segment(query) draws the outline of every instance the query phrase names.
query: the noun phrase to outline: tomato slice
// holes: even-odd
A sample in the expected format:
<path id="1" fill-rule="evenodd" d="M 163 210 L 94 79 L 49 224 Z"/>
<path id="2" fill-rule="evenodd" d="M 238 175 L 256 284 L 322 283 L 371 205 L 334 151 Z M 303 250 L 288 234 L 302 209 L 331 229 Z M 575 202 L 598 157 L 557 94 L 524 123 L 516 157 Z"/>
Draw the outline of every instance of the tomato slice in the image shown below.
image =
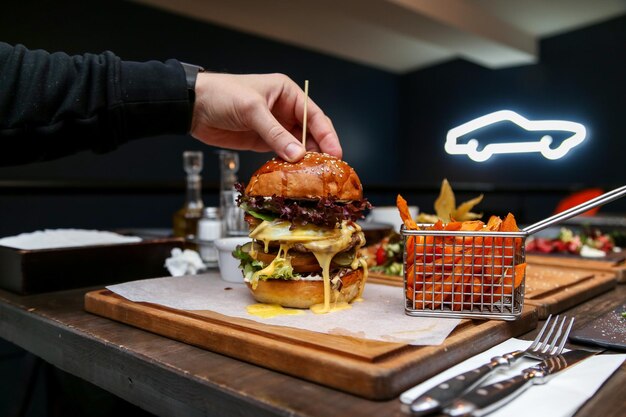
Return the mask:
<path id="1" fill-rule="evenodd" d="M 385 250 L 382 245 L 380 246 L 379 246 L 376 252 L 376 264 L 379 265 L 384 265 L 386 261 L 386 255 Z"/>

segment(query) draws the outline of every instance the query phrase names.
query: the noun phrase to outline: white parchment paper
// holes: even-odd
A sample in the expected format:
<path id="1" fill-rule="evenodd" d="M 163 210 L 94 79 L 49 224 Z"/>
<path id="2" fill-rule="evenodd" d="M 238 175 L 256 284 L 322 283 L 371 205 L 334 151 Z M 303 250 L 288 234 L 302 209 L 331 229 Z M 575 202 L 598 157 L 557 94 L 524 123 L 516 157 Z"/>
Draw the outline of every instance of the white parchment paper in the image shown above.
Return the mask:
<path id="1" fill-rule="evenodd" d="M 268 324 L 287 326 L 324 333 L 348 335 L 368 339 L 408 343 L 415 345 L 440 345 L 461 320 L 455 319 L 427 318 L 406 316 L 404 312 L 403 288 L 368 283 L 363 294 L 363 301 L 353 303 L 352 308 L 318 316 L 306 309 L 304 315 L 280 316 L 264 319 L 247 313 L 246 306 L 256 303 L 246 286 L 221 280 L 217 272 L 211 272 L 206 274 L 189 276 L 149 279 L 108 286 L 108 289 L 134 302 L 148 302 L 182 310 L 209 310 L 229 316 L 248 319 Z"/>

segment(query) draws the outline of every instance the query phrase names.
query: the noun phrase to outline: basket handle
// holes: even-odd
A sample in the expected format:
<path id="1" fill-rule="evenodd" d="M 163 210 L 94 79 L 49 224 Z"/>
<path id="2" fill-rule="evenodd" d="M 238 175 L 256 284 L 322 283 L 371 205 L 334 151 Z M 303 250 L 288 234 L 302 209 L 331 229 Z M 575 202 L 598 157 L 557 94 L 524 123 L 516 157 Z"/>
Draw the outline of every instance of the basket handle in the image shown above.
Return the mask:
<path id="1" fill-rule="evenodd" d="M 582 213 L 590 209 L 613 201 L 620 198 L 626 194 L 626 185 L 625 185 L 608 192 L 601 195 L 562 212 L 542 220 L 523 229 L 529 235 Z"/>

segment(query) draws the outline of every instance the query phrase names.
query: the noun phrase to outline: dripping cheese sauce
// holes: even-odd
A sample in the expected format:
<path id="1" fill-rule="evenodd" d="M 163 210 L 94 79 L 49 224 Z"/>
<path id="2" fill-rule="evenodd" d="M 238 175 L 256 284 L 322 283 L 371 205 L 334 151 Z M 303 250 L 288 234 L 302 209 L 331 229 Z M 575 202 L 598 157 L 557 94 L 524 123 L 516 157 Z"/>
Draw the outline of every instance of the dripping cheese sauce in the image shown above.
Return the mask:
<path id="1" fill-rule="evenodd" d="M 290 263 L 288 252 L 295 244 L 299 243 L 313 254 L 322 268 L 322 276 L 324 288 L 324 302 L 310 307 L 311 311 L 317 314 L 321 314 L 346 309 L 352 307 L 346 302 L 338 302 L 340 291 L 331 287 L 330 268 L 331 262 L 334 256 L 349 247 L 353 234 L 358 233 L 362 234 L 361 227 L 353 222 L 343 221 L 339 228 L 330 229 L 309 225 L 297 227 L 290 231 L 291 223 L 284 220 L 269 221 L 265 220 L 250 233 L 250 237 L 264 244 L 264 252 L 269 252 L 269 243 L 273 241 L 281 243 L 276 257 L 266 267 L 254 273 L 250 282 L 253 290 L 257 285 L 260 276 L 271 276 L 276 268 L 277 263 L 282 262 Z M 368 274 L 367 263 L 356 256 L 349 267 L 354 270 L 362 266 L 364 275 L 360 285 L 357 299 L 361 298 Z M 362 235 L 354 249 L 356 254 L 365 242 Z"/>

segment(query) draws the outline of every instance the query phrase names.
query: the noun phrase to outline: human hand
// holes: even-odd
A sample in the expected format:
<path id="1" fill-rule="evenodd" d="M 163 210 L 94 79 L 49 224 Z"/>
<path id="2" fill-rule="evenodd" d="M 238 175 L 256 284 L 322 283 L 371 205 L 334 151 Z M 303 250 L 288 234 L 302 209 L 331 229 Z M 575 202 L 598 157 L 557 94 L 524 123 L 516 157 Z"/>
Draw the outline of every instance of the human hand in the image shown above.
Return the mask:
<path id="1" fill-rule="evenodd" d="M 307 131 L 306 150 L 298 138 L 302 138 L 302 129 L 305 95 L 301 88 L 285 75 L 279 74 L 251 75 L 238 75 L 214 73 L 199 73 L 196 82 L 196 96 L 191 125 L 191 135 L 207 144 L 225 148 L 260 151 L 275 151 L 281 158 L 293 162 L 302 158 L 306 151 L 321 151 L 341 158 L 342 152 L 339 140 L 331 121 L 309 97 L 307 105 Z"/>

